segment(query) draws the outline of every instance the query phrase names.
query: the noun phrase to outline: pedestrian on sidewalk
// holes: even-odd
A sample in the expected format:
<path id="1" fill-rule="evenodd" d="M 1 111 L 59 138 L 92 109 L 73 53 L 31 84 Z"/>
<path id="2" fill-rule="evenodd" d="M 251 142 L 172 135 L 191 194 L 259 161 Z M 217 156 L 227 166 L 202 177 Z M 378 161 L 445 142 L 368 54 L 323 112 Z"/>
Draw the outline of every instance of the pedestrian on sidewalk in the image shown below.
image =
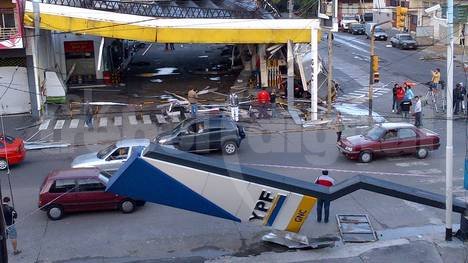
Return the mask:
<path id="1" fill-rule="evenodd" d="M 461 46 L 465 46 L 465 25 L 464 23 L 461 27 L 460 36 L 459 35 L 460 40 L 460 44 Z"/>
<path id="2" fill-rule="evenodd" d="M 274 89 L 273 89 L 270 95 L 270 101 L 272 114 L 272 118 L 277 118 L 277 112 L 276 97 L 276 93 Z"/>
<path id="3" fill-rule="evenodd" d="M 405 90 L 399 84 L 397 87 L 396 93 L 397 109 L 397 113 L 400 114 L 401 112 L 401 104 L 404 98 L 405 94 Z"/>
<path id="4" fill-rule="evenodd" d="M 191 116 L 195 118 L 197 114 L 198 108 L 198 90 L 194 88 L 191 88 L 188 93 L 188 98 L 191 108 Z"/>
<path id="5" fill-rule="evenodd" d="M 415 123 L 414 125 L 419 128 L 421 125 L 422 127 L 422 106 L 421 101 L 419 97 L 420 96 L 415 96 L 415 102 L 414 111 Z"/>
<path id="6" fill-rule="evenodd" d="M 414 98 L 414 94 L 410 86 L 405 83 L 404 82 L 405 94 L 402 104 L 401 102 L 401 106 L 404 119 L 409 117 L 409 113 L 411 109 L 412 103 L 412 99 Z"/>
<path id="7" fill-rule="evenodd" d="M 260 119 L 264 118 L 268 118 L 270 117 L 267 112 L 268 105 L 270 102 L 270 96 L 265 87 L 262 87 L 262 90 L 258 92 L 257 97 L 257 101 L 259 108 L 259 114 L 258 118 Z"/>
<path id="8" fill-rule="evenodd" d="M 458 114 L 461 109 L 461 104 L 463 100 L 462 89 L 460 83 L 457 83 L 453 91 L 453 114 Z"/>
<path id="9" fill-rule="evenodd" d="M 337 141 L 338 143 L 341 139 L 342 132 L 344 131 L 345 127 L 343 123 L 342 116 L 340 112 L 338 111 L 336 114 L 335 125 L 335 129 L 337 136 Z"/>
<path id="10" fill-rule="evenodd" d="M 317 204 L 317 222 L 321 222 L 322 216 L 322 208 L 324 208 L 325 212 L 324 211 L 325 215 L 324 222 L 328 223 L 329 219 L 329 215 L 330 201 L 328 200 L 318 199 Z M 328 170 L 322 170 L 322 175 L 316 178 L 315 182 L 313 183 L 318 184 L 326 187 L 330 187 L 335 184 L 335 180 L 331 177 L 328 176 Z"/>
<path id="11" fill-rule="evenodd" d="M 229 96 L 229 104 L 231 112 L 231 116 L 234 121 L 239 121 L 239 99 L 237 94 L 235 93 L 231 93 Z"/>
<path id="12" fill-rule="evenodd" d="M 174 43 L 170 43 L 169 45 L 171 50 L 175 50 Z"/>
<path id="13" fill-rule="evenodd" d="M 9 205 L 10 199 L 7 195 L 3 199 L 3 201 L 2 208 L 6 226 L 6 238 L 10 239 L 13 249 L 13 254 L 16 255 L 20 254 L 22 251 L 17 249 L 17 231 L 15 225 L 15 220 L 17 217 L 17 213 L 14 208 Z"/>
<path id="14" fill-rule="evenodd" d="M 86 126 L 89 128 L 93 128 L 93 110 L 92 105 L 90 105 L 89 101 L 86 101 L 84 106 L 85 122 Z"/>

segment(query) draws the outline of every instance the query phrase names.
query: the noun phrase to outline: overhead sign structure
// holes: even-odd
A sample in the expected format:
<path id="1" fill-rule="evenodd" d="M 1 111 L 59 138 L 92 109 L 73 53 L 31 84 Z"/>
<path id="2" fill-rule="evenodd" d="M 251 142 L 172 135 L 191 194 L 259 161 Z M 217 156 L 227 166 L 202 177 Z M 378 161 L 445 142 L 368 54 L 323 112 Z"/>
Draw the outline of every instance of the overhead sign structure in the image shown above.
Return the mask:
<path id="1" fill-rule="evenodd" d="M 308 217 L 313 213 L 317 198 L 331 201 L 361 189 L 375 192 L 443 209 L 445 205 L 444 196 L 426 191 L 366 176 L 356 176 L 329 188 L 309 182 L 250 168 L 237 164 L 226 163 L 222 160 L 218 160 L 184 152 L 157 145 L 152 144 L 141 153 L 135 151 L 128 161 L 112 176 L 106 190 L 121 195 L 129 196 L 134 199 L 147 201 L 244 223 L 250 223 L 271 227 L 275 229 L 298 232 Z M 466 209 L 466 204 L 455 199 L 452 211 L 463 214 Z"/>

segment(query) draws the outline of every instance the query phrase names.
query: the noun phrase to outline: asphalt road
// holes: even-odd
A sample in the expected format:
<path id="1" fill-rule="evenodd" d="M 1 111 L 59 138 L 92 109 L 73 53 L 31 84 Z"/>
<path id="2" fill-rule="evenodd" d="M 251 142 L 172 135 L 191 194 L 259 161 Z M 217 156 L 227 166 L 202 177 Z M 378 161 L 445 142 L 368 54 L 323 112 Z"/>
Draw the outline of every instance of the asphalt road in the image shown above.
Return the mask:
<path id="1" fill-rule="evenodd" d="M 98 149 L 102 145 L 89 145 L 64 150 L 30 151 L 24 163 L 12 169 L 10 178 L 16 208 L 20 214 L 17 224 L 20 248 L 24 250 L 20 256 L 11 256 L 11 262 L 124 262 L 131 259 L 164 259 L 168 261 L 198 261 L 223 255 L 249 256 L 268 251 L 284 251 L 280 248 L 261 243 L 261 236 L 268 232 L 267 228 L 241 224 L 150 203 L 132 214 L 122 214 L 118 211 L 72 214 L 59 221 L 49 221 L 45 213 L 37 209 L 38 191 L 44 177 L 53 169 L 68 168 L 73 157 L 79 154 Z M 340 182 L 359 173 L 439 193 L 444 193 L 445 141 L 445 121 L 436 118 L 426 122 L 427 127 L 441 134 L 442 147 L 422 161 L 412 156 L 380 158 L 369 164 L 362 164 L 347 160 L 336 151 L 335 144 L 335 133 L 331 131 L 313 131 L 301 133 L 262 135 L 249 135 L 242 145 L 238 155 L 226 157 L 214 152 L 208 156 L 265 170 L 312 182 L 322 169 L 330 169 L 330 175 Z M 333 202 L 331 210 L 332 216 L 338 213 L 364 213 L 369 215 L 375 228 L 379 230 L 443 224 L 443 211 L 404 201 L 363 191 L 359 191 Z M 420 81 L 426 81 L 430 69 L 443 66 L 442 62 L 430 62 L 420 61 L 418 55 L 408 56 L 413 51 L 401 51 L 385 47 L 383 43 L 379 43 L 377 48 L 389 67 L 383 80 L 404 79 L 409 72 Z M 455 121 L 454 156 L 455 163 L 454 188 L 457 197 L 464 198 L 462 174 L 466 140 L 466 125 L 464 121 Z M 365 54 L 363 45 L 354 43 L 359 49 L 342 43 L 336 47 L 336 56 L 347 63 L 356 65 L 364 71 L 368 69 L 366 62 L 355 58 Z M 314 222 L 314 213 L 303 226 L 302 233 L 314 237 L 337 232 L 335 223 L 319 224 Z M 9 195 L 8 178 L 5 174 L 1 177 L 3 195 Z M 375 101 L 383 111 L 391 98 L 383 96 Z M 119 133 L 108 133 L 105 139 L 118 139 L 123 135 Z M 359 85 L 350 83 L 346 88 L 350 91 Z M 358 37 L 356 41 L 367 43 L 365 37 Z M 337 72 L 344 77 L 354 72 Z M 354 134 L 357 130 L 347 129 L 346 134 Z M 456 79 L 463 78 L 457 70 Z M 453 220 L 458 224 L 458 215 Z M 351 35 L 342 37 L 348 39 Z"/>

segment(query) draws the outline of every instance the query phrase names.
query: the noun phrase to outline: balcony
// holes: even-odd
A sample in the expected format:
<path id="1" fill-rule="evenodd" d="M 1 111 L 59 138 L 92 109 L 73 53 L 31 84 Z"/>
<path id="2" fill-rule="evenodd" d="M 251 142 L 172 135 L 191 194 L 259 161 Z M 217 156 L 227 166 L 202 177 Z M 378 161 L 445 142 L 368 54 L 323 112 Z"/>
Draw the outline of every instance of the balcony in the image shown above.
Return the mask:
<path id="1" fill-rule="evenodd" d="M 7 27 L 3 28 L 0 28 L 0 41 L 12 39 L 11 38 L 14 36 L 18 33 L 18 30 L 16 28 L 12 27 Z"/>

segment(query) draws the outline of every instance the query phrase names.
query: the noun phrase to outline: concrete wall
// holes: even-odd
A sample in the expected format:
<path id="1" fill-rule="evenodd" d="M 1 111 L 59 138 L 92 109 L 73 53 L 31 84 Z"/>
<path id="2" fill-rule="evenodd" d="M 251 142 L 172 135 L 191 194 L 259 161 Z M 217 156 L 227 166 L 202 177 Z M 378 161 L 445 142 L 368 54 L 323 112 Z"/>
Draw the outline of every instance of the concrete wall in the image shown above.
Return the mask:
<path id="1" fill-rule="evenodd" d="M 3 85 L 0 85 L 0 94 L 4 94 L 0 99 L 0 114 L 13 114 L 31 112 L 30 96 L 28 87 L 28 82 L 27 71 L 25 67 L 0 67 L 0 79 L 7 83 Z"/>

